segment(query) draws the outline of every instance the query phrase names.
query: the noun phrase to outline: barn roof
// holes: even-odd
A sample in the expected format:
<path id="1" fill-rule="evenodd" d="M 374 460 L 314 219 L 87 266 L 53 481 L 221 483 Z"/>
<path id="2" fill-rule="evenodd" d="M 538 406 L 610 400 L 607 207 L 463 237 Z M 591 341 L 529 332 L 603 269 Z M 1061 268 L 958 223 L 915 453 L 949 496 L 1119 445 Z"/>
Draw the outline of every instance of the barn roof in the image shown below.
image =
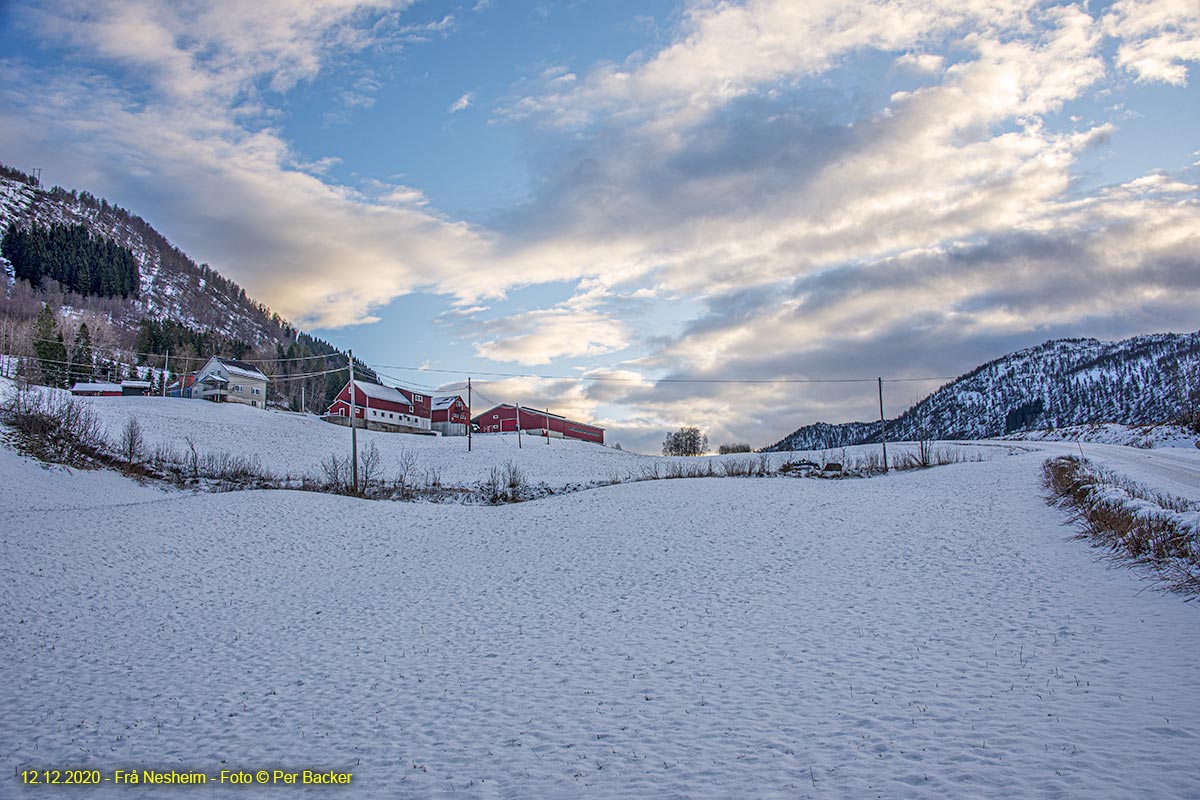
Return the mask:
<path id="1" fill-rule="evenodd" d="M 355 392 L 360 392 L 370 398 L 406 405 L 412 405 L 411 400 L 396 388 L 354 380 Z"/>
<path id="2" fill-rule="evenodd" d="M 462 398 L 457 394 L 451 394 L 453 395 L 438 396 L 431 399 L 431 410 L 446 410 L 452 407 L 455 401 Z"/>
<path id="3" fill-rule="evenodd" d="M 121 385 L 107 382 L 78 382 L 71 387 L 72 392 L 80 391 L 101 392 L 121 392 Z"/>

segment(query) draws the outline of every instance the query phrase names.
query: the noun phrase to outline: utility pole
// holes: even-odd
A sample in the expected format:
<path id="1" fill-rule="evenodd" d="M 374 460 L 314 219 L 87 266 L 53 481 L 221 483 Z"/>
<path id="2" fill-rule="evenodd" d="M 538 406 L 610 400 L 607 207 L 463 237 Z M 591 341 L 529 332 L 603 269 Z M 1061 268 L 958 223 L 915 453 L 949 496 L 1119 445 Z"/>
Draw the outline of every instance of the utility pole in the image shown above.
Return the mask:
<path id="1" fill-rule="evenodd" d="M 882 383 L 882 378 L 878 377 L 879 404 L 880 408 L 881 431 L 883 454 L 883 470 L 885 474 L 888 472 L 887 447 L 887 435 L 886 420 L 884 414 Z"/>
<path id="2" fill-rule="evenodd" d="M 546 443 L 548 447 L 550 443 L 550 422 L 549 411 L 547 407 L 546 412 L 546 416 L 545 420 L 546 424 L 545 433 Z"/>
<path id="3" fill-rule="evenodd" d="M 302 382 L 301 387 L 301 412 L 302 414 L 306 413 L 305 391 L 306 387 L 304 382 Z"/>
<path id="4" fill-rule="evenodd" d="M 359 487 L 358 480 L 357 434 L 356 425 L 356 397 L 352 349 L 348 353 L 349 357 L 350 395 L 351 402 L 350 417 L 350 424 L 352 436 L 352 483 L 353 493 L 357 496 Z"/>
<path id="5" fill-rule="evenodd" d="M 162 383 L 162 397 L 165 398 L 167 394 L 167 383 L 169 376 L 169 348 L 167 348 L 165 356 L 164 373 Z"/>
<path id="6" fill-rule="evenodd" d="M 516 428 L 518 435 L 518 444 L 520 450 L 522 448 L 520 410 L 522 410 L 518 402 L 516 405 Z"/>
<path id="7" fill-rule="evenodd" d="M 471 452 L 472 448 L 472 431 L 473 427 L 472 412 L 472 390 L 471 379 L 469 376 L 468 381 L 468 451 Z"/>

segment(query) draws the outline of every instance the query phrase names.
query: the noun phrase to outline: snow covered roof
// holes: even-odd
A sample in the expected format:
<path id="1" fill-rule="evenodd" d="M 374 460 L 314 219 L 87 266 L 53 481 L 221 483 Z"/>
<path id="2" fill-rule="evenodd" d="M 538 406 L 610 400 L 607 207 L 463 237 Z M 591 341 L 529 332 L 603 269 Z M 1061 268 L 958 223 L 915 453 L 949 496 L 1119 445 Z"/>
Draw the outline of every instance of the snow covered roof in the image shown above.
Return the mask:
<path id="1" fill-rule="evenodd" d="M 71 392 L 121 392 L 121 384 L 104 382 L 78 382 L 71 387 Z"/>
<path id="2" fill-rule="evenodd" d="M 445 410 L 452 407 L 456 400 L 461 399 L 459 394 L 451 394 L 453 395 L 440 396 L 432 398 L 431 403 L 431 410 Z"/>
<path id="3" fill-rule="evenodd" d="M 151 382 L 139 380 L 123 380 L 120 385 L 121 387 L 136 388 L 151 388 Z"/>
<path id="4" fill-rule="evenodd" d="M 256 367 L 248 363 L 224 358 L 215 355 L 213 359 L 217 361 L 229 374 L 240 377 L 258 380 L 268 381 L 269 377 Z"/>
<path id="5" fill-rule="evenodd" d="M 355 379 L 355 387 L 356 393 L 361 393 L 369 398 L 387 401 L 405 405 L 412 405 L 411 400 L 397 389 L 377 384 L 363 382 Z"/>

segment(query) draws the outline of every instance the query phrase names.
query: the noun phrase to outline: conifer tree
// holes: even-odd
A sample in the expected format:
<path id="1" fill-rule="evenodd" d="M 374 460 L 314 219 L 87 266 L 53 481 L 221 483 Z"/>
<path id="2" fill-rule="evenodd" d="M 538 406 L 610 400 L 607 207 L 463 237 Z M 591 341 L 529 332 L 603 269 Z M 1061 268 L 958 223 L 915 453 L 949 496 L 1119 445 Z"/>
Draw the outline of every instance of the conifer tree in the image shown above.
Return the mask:
<path id="1" fill-rule="evenodd" d="M 93 349 L 89 330 L 85 321 L 80 327 L 76 334 L 72 347 L 71 358 L 72 379 L 76 381 L 86 381 L 94 374 L 93 359 Z"/>
<path id="2" fill-rule="evenodd" d="M 35 339 L 34 346 L 45 384 L 62 387 L 68 374 L 67 365 L 67 353 L 61 332 L 58 328 L 53 312 L 48 305 L 44 305 L 35 323 L 34 332 Z"/>

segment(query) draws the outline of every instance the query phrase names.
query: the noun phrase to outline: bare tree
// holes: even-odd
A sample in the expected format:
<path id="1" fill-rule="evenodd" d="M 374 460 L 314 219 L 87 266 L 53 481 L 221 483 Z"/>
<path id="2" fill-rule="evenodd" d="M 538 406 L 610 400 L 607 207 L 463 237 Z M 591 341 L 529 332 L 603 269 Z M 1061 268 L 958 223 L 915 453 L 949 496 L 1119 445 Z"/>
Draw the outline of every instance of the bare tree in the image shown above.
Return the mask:
<path id="1" fill-rule="evenodd" d="M 122 430 L 120 441 L 121 452 L 130 466 L 134 465 L 139 458 L 144 446 L 144 439 L 142 429 L 136 417 L 130 417 Z"/>

